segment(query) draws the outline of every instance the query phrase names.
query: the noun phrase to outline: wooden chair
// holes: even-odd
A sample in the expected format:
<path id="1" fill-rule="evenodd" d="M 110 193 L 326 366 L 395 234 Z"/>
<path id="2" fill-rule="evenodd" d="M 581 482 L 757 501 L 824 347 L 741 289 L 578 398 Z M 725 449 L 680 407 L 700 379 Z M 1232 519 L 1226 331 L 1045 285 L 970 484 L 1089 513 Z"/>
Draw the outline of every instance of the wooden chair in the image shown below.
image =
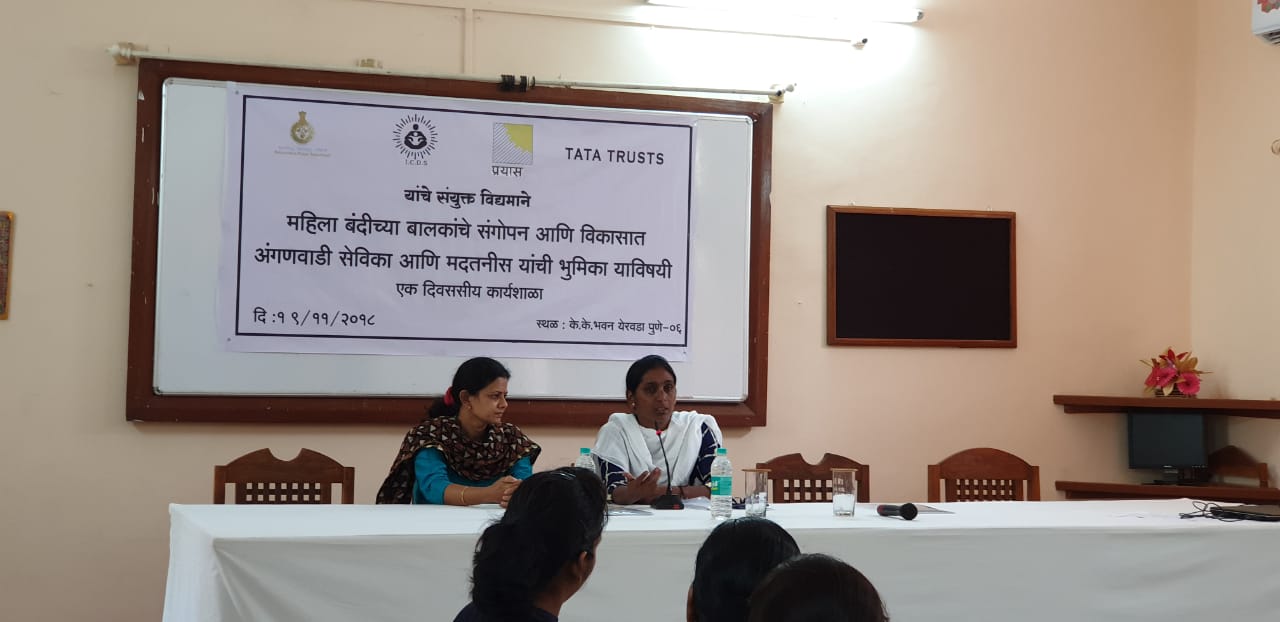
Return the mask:
<path id="1" fill-rule="evenodd" d="M 285 461 L 276 458 L 267 447 L 244 455 L 226 464 L 214 466 L 214 504 L 226 504 L 225 492 L 227 484 L 235 484 L 234 502 L 239 504 L 332 504 L 332 484 L 341 484 L 341 504 L 353 504 L 354 492 L 354 468 L 344 466 L 326 455 L 304 448 L 293 460 Z"/>
<path id="2" fill-rule="evenodd" d="M 1015 455 L 994 448 L 974 448 L 957 452 L 939 463 L 928 466 L 928 502 L 942 502 L 941 483 L 945 482 L 946 491 L 945 502 L 967 501 L 1040 500 L 1039 467 L 1031 465 Z"/>
<path id="3" fill-rule="evenodd" d="M 807 463 L 799 452 L 776 457 L 766 462 L 757 463 L 756 469 L 769 469 L 772 489 L 772 503 L 825 502 L 832 500 L 831 487 L 831 468 L 856 468 L 855 478 L 857 485 L 857 502 L 869 503 L 869 467 L 844 456 L 826 453 L 817 465 Z"/>
<path id="4" fill-rule="evenodd" d="M 1240 477 L 1257 479 L 1259 487 L 1264 488 L 1269 487 L 1268 463 L 1259 462 L 1247 453 L 1233 445 L 1228 445 L 1209 454 L 1208 459 L 1208 470 L 1210 475 L 1222 481 L 1225 476 Z"/>

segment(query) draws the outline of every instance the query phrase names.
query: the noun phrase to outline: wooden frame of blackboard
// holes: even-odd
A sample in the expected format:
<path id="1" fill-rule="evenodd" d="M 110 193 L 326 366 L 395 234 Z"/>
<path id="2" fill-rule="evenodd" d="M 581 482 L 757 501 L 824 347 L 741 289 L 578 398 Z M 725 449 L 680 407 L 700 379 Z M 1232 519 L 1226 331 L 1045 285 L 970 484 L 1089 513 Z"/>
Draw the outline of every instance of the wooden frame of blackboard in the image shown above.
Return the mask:
<path id="1" fill-rule="evenodd" d="M 12 251 L 14 220 L 14 213 L 6 211 L 0 211 L 0 320 L 8 319 L 9 311 L 9 296 L 12 278 Z"/>
<path id="2" fill-rule="evenodd" d="M 517 92 L 503 90 L 498 82 L 482 82 L 200 62 L 144 59 L 139 67 L 128 360 L 126 383 L 126 420 L 137 421 L 260 423 L 406 424 L 420 421 L 428 401 L 422 398 L 157 395 L 153 389 L 156 316 L 155 302 L 159 216 L 156 203 L 160 184 L 162 91 L 166 79 L 182 78 L 567 105 L 701 113 L 743 115 L 753 121 L 748 318 L 747 393 L 741 402 L 681 401 L 681 406 L 716 416 L 722 427 L 764 426 L 766 422 L 770 210 L 769 205 L 772 138 L 772 104 L 765 103 L 605 91 L 552 88 Z M 610 413 L 624 408 L 621 394 L 618 400 L 513 400 L 508 411 L 513 423 L 591 427 L 602 425 Z"/>
<path id="3" fill-rule="evenodd" d="M 1013 348 L 1017 346 L 1016 297 L 1016 241 L 1015 212 L 922 209 L 832 205 L 827 207 L 827 345 L 854 346 L 960 347 Z M 966 219 L 998 220 L 1008 224 L 1007 248 L 1008 310 L 1008 333 L 998 338 L 975 338 L 963 335 L 951 337 L 927 336 L 908 334 L 895 335 L 855 336 L 837 331 L 840 315 L 841 283 L 836 270 L 841 246 L 837 234 L 837 223 L 842 215 L 854 216 L 865 215 L 910 218 L 952 219 L 937 222 L 960 222 Z M 1001 249 L 993 247 L 988 249 L 998 256 Z M 1003 301 L 996 306 L 1003 307 Z"/>

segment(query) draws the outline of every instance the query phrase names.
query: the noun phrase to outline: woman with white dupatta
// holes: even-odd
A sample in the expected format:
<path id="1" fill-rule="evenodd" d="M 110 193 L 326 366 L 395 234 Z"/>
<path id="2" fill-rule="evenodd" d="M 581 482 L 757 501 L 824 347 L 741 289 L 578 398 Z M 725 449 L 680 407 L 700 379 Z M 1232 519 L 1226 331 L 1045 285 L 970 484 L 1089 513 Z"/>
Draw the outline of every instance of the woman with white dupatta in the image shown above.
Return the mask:
<path id="1" fill-rule="evenodd" d="M 684 499 L 709 496 L 710 467 L 716 451 L 724 442 L 715 418 L 692 411 L 675 411 L 676 395 L 676 375 L 670 364 L 661 356 L 651 355 L 640 359 L 631 365 L 626 377 L 626 397 L 631 413 L 613 413 L 599 432 L 594 451 L 607 490 L 615 504 L 645 504 L 666 493 L 669 478 L 672 492 Z M 665 471 L 669 463 L 671 474 Z"/>

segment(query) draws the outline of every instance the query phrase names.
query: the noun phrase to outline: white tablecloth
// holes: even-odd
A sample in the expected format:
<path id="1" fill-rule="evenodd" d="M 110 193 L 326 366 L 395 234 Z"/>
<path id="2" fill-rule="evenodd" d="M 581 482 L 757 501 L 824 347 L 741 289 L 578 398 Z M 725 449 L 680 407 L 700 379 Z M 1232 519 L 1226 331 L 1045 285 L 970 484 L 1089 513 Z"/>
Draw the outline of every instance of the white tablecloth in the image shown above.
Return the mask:
<path id="1" fill-rule="evenodd" d="M 880 590 L 895 622 L 956 620 L 1038 622 L 1280 620 L 1280 524 L 1179 518 L 1177 513 L 1192 510 L 1190 500 L 1176 500 L 934 504 L 955 514 L 923 514 L 913 522 L 875 516 L 873 506 L 859 505 L 853 518 L 833 518 L 829 504 L 774 505 L 768 515 L 795 536 L 803 551 L 833 554 L 861 569 Z M 496 506 L 467 508 L 419 506 L 171 506 L 171 549 L 164 619 L 171 622 L 199 621 L 449 620 L 467 601 L 470 560 L 478 533 L 499 511 Z M 595 574 L 561 612 L 563 621 L 682 620 L 696 550 L 714 524 L 705 510 L 691 509 L 611 518 L 601 544 Z"/>

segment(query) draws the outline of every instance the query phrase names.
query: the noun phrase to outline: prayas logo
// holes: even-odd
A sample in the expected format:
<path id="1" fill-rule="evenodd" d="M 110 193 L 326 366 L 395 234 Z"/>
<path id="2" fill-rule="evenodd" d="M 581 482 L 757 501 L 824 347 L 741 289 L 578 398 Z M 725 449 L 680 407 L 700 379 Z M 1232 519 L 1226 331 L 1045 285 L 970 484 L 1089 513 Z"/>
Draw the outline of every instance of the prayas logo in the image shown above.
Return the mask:
<path id="1" fill-rule="evenodd" d="M 533 125 L 509 123 L 493 123 L 492 159 L 493 163 L 499 165 L 516 165 L 527 166 L 533 164 Z"/>
<path id="2" fill-rule="evenodd" d="M 426 159 L 435 149 L 439 139 L 439 135 L 435 126 L 424 116 L 418 113 L 413 113 L 401 119 L 395 126 L 393 133 L 394 145 L 405 159 L 405 164 L 423 165 L 427 164 Z"/>

